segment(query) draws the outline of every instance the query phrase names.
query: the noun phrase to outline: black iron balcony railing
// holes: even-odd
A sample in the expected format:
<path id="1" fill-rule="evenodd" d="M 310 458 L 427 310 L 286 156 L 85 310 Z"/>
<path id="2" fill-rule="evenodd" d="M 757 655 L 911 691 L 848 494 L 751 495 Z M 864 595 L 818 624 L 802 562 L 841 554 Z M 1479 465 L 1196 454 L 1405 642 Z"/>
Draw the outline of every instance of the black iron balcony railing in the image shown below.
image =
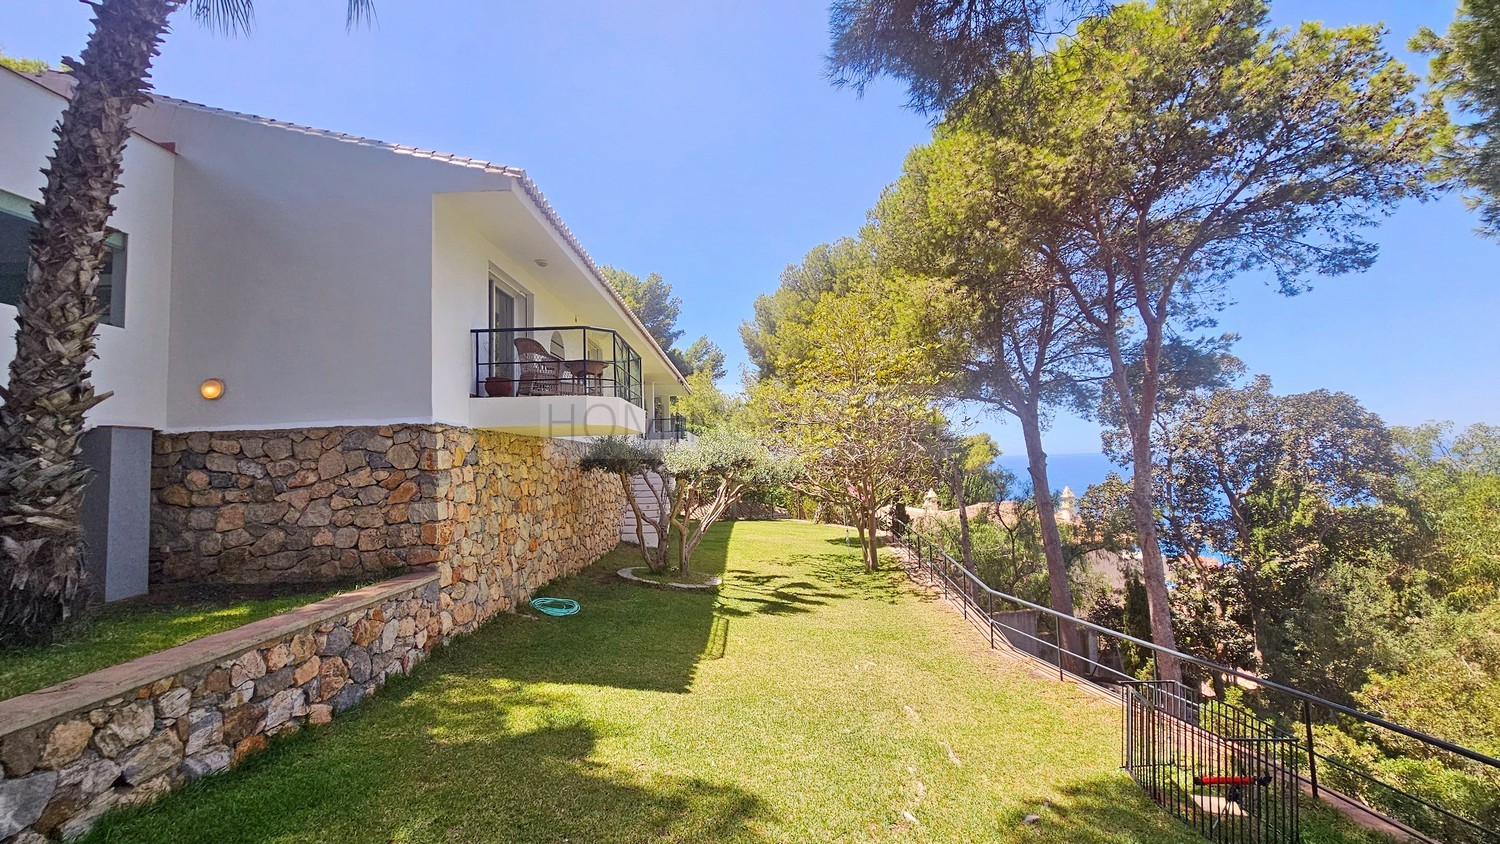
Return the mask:
<path id="1" fill-rule="evenodd" d="M 618 397 L 644 408 L 641 357 L 616 331 L 601 328 L 580 326 L 544 326 L 507 329 L 475 329 L 471 331 L 474 355 L 474 396 L 489 397 L 586 395 Z"/>
<path id="2" fill-rule="evenodd" d="M 688 436 L 685 417 L 678 414 L 666 417 L 657 417 L 648 421 L 648 427 L 645 435 L 647 439 L 676 441 L 684 439 Z"/>

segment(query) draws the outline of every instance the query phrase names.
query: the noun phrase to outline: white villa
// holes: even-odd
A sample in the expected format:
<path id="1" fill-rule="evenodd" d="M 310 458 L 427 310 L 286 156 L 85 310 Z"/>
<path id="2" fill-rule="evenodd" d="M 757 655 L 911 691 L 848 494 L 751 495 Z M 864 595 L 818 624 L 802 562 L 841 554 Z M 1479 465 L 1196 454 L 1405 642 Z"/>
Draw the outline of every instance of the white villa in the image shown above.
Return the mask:
<path id="1" fill-rule="evenodd" d="M 113 259 L 100 284 L 107 311 L 92 372 L 97 389 L 114 393 L 91 414 L 90 460 L 99 468 L 98 495 L 90 494 L 89 536 L 109 557 L 105 588 L 111 599 L 144 590 L 148 550 L 152 577 L 238 581 L 333 577 L 521 547 L 525 555 L 568 554 L 567 543 L 600 544 L 535 515 L 539 509 L 578 508 L 577 493 L 545 489 L 547 476 L 577 486 L 576 455 L 564 438 L 603 434 L 650 434 L 687 385 L 523 170 L 157 97 L 136 114 L 110 239 Z M 70 82 L 66 74 L 25 75 L 0 71 L 0 322 L 10 326 L 24 274 L 30 214 Z M 488 466 L 506 466 L 517 485 L 489 503 L 454 498 L 453 486 L 479 483 Z M 442 549 L 493 532 L 484 550 Z M 0 356 L 13 355 L 13 330 L 0 331 Z M 572 496 L 538 505 L 537 495 Z"/>

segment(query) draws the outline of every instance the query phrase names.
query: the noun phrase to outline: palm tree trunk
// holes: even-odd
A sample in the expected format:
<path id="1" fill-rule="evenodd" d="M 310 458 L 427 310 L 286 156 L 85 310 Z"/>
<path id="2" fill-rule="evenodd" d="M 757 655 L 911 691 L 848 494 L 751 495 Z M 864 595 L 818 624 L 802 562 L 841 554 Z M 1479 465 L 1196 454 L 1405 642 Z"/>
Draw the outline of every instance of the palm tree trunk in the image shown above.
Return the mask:
<path id="1" fill-rule="evenodd" d="M 117 192 L 132 108 L 147 101 L 149 71 L 177 0 L 103 0 L 95 5 L 94 27 L 80 61 L 68 60 L 76 85 L 58 127 L 56 148 L 46 167 L 25 289 L 18 308 L 16 346 L 0 405 L 0 642 L 40 638 L 67 616 L 84 596 L 81 529 L 77 517 L 90 472 L 78 459 L 86 412 L 108 396 L 95 396 L 88 372 L 100 316 L 95 293 L 113 195 Z"/>

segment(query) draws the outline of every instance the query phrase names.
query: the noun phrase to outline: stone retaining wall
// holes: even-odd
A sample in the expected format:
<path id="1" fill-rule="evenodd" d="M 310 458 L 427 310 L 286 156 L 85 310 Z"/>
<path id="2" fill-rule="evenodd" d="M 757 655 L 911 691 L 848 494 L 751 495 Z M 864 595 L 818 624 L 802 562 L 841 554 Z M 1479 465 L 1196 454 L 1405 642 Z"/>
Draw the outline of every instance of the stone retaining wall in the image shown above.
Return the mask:
<path id="1" fill-rule="evenodd" d="M 617 542 L 624 497 L 615 478 L 578 469 L 579 443 L 435 425 L 396 425 L 298 430 L 157 434 L 153 454 L 152 580 L 238 583 L 330 580 L 432 564 L 482 568 L 503 556 L 506 579 L 537 584 L 578 563 L 596 558 Z"/>
<path id="2" fill-rule="evenodd" d="M 387 581 L 0 703 L 0 844 L 29 844 L 81 834 L 109 808 L 145 802 L 197 776 L 226 769 L 273 736 L 327 720 L 372 692 L 393 675 L 406 673 L 434 647 L 527 600 L 545 583 L 585 567 L 617 544 L 624 499 L 614 475 L 578 469 L 579 444 L 439 426 L 397 426 L 299 431 L 158 435 L 154 453 L 153 560 L 157 579 L 232 582 L 315 580 L 403 568 L 416 568 Z"/>
<path id="3" fill-rule="evenodd" d="M 110 808 L 146 802 L 196 777 L 224 770 L 264 746 L 271 737 L 330 720 L 334 714 L 361 701 L 393 675 L 408 673 L 437 643 L 476 624 L 458 625 L 443 607 L 452 603 L 436 572 L 416 572 L 84 676 L 38 692 L 0 701 L 0 842 L 30 844 L 79 836 Z"/>

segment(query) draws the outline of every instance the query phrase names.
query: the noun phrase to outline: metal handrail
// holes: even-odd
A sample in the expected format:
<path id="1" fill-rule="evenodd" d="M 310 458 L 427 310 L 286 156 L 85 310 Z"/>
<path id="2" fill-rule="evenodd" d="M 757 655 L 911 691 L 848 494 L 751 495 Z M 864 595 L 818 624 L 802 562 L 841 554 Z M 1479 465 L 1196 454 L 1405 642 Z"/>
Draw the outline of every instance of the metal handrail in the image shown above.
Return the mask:
<path id="1" fill-rule="evenodd" d="M 1303 719 L 1308 728 L 1308 752 L 1313 793 L 1317 795 L 1316 761 L 1321 759 L 1370 781 L 1395 794 L 1438 812 L 1447 818 L 1500 841 L 1500 833 L 1364 773 L 1356 771 L 1338 760 L 1318 752 L 1311 740 L 1310 706 L 1319 706 L 1494 769 L 1500 770 L 1500 760 L 1477 751 L 1275 681 L 1163 646 L 1053 609 L 995 589 L 945 551 L 940 543 L 909 527 L 903 536 L 895 537 L 898 543 L 910 550 L 920 564 L 928 565 L 921 552 L 924 546 L 942 557 L 947 563 L 942 574 L 945 584 L 963 593 L 965 612 L 970 604 L 979 612 L 982 608 L 968 590 L 977 589 L 991 599 L 988 622 L 992 646 L 996 626 L 1024 638 L 1040 643 L 1058 652 L 1058 670 L 1091 681 L 1095 679 L 1067 670 L 1063 665 L 1071 659 L 1135 681 L 1134 677 L 1077 653 L 1068 652 L 1064 660 L 1062 642 L 1054 643 L 993 619 L 993 603 L 996 599 L 1037 612 L 1063 623 L 1144 648 L 1223 675 L 1247 681 L 1291 697 L 1303 703 Z M 969 589 L 960 589 L 949 573 L 953 568 L 961 573 Z M 917 547 L 911 548 L 910 539 L 916 539 Z"/>

